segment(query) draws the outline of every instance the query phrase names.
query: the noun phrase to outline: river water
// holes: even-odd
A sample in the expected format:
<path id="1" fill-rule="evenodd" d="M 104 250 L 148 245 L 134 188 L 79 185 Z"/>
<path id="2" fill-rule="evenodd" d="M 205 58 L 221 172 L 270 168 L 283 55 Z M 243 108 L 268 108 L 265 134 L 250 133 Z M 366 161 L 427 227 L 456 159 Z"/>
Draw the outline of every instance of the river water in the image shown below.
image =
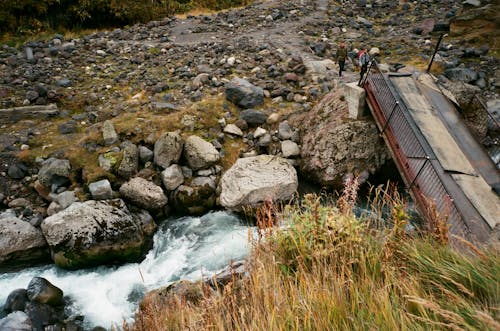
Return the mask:
<path id="1" fill-rule="evenodd" d="M 236 216 L 226 212 L 219 211 L 209 213 L 201 217 L 185 217 L 167 220 L 161 224 L 154 238 L 154 246 L 141 263 L 133 263 L 115 267 L 101 267 L 76 271 L 67 271 L 59 269 L 52 265 L 27 269 L 14 273 L 0 274 L 0 307 L 2 307 L 9 293 L 16 288 L 26 288 L 31 279 L 36 276 L 44 277 L 64 291 L 65 296 L 71 300 L 70 311 L 75 315 L 85 315 L 85 327 L 101 326 L 109 328 L 113 325 L 121 325 L 124 320 L 131 321 L 138 302 L 146 291 L 163 286 L 180 279 L 198 279 L 204 276 L 208 276 L 225 267 L 233 260 L 241 259 L 247 255 L 249 248 L 249 235 L 255 230 L 245 224 Z"/>

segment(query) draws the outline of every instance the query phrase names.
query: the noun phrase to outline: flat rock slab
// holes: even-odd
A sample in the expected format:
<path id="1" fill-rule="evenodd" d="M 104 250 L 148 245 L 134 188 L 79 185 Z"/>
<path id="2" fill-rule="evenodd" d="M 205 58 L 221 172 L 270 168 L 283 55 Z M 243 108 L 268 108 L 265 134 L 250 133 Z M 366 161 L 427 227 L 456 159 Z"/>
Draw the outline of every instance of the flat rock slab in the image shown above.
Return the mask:
<path id="1" fill-rule="evenodd" d="M 14 123 L 21 120 L 35 118 L 48 118 L 56 116 L 60 113 L 56 104 L 48 104 L 50 105 L 36 106 L 31 106 L 8 108 L 4 109 L 0 109 L 0 122 L 5 123 Z"/>

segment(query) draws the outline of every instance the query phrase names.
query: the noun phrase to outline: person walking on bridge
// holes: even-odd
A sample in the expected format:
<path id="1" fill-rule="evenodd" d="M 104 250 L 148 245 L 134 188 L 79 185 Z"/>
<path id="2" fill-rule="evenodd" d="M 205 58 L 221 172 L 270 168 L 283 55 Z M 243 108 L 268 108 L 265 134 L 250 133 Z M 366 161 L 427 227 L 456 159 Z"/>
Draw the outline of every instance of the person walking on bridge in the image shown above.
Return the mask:
<path id="1" fill-rule="evenodd" d="M 342 72 L 344 71 L 345 63 L 347 56 L 347 50 L 344 42 L 340 42 L 336 52 L 336 61 L 338 62 L 339 68 L 339 77 L 342 77 Z"/>
<path id="2" fill-rule="evenodd" d="M 370 61 L 370 57 L 369 55 L 366 47 L 363 47 L 361 52 L 359 54 L 359 59 L 358 57 L 359 64 L 361 68 L 360 75 L 360 79 L 358 83 L 358 86 L 361 86 L 361 83 L 363 79 L 364 74 L 367 72 L 368 65 Z"/>

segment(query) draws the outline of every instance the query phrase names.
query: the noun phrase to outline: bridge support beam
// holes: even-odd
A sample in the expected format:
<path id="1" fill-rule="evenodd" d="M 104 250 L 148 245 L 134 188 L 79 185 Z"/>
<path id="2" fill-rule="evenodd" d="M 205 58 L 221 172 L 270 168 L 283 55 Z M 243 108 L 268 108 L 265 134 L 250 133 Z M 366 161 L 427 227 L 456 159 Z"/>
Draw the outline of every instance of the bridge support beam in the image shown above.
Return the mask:
<path id="1" fill-rule="evenodd" d="M 359 119 L 363 117 L 368 115 L 366 107 L 366 100 L 365 102 L 366 94 L 364 88 L 358 86 L 356 82 L 348 83 L 344 85 L 345 96 L 348 106 L 349 114 L 349 118 L 355 119 Z"/>

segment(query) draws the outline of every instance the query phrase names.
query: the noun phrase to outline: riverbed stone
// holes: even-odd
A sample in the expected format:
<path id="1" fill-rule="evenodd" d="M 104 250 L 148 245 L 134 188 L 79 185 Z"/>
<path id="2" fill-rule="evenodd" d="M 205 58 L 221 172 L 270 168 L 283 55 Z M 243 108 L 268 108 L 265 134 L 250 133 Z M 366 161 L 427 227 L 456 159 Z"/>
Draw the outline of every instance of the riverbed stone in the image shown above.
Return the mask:
<path id="1" fill-rule="evenodd" d="M 298 186 L 298 180 L 296 171 L 287 160 L 280 157 L 268 155 L 260 155 L 255 157 L 241 158 L 222 176 L 220 184 L 221 191 L 220 198 L 220 202 L 223 207 L 234 210 L 240 210 L 245 206 L 255 206 L 262 202 L 267 200 L 280 201 L 290 199 L 296 191 Z"/>
<path id="2" fill-rule="evenodd" d="M 28 298 L 26 289 L 17 289 L 15 290 L 14 290 L 9 294 L 3 307 L 3 309 L 6 313 L 10 313 L 16 311 L 24 311 L 26 304 L 29 300 Z"/>
<path id="3" fill-rule="evenodd" d="M 294 142 L 290 140 L 285 140 L 281 142 L 281 150 L 283 154 L 283 157 L 287 158 L 299 156 L 300 154 L 300 149 L 298 145 Z"/>
<path id="4" fill-rule="evenodd" d="M 12 267 L 19 267 L 41 262 L 47 261 L 49 258 L 47 243 L 40 229 L 36 228 L 29 223 L 12 216 L 9 216 L 0 218 L 0 269 Z"/>
<path id="5" fill-rule="evenodd" d="M 41 277 L 34 277 L 30 282 L 27 288 L 27 295 L 30 301 L 34 301 L 43 304 L 47 304 L 56 306 L 63 303 L 63 291 L 59 288 L 55 286 L 46 279 Z"/>
<path id="6" fill-rule="evenodd" d="M 167 204 L 168 200 L 161 187 L 141 177 L 136 177 L 121 186 L 119 190 L 120 194 L 126 199 L 132 203 L 140 207 L 150 211 L 157 211 L 162 209 Z"/>
<path id="7" fill-rule="evenodd" d="M 189 166 L 194 170 L 202 169 L 209 167 L 220 160 L 220 156 L 218 151 L 211 143 L 206 141 L 198 136 L 192 135 L 186 139 L 184 147 L 184 155 L 187 161 Z"/>
<path id="8" fill-rule="evenodd" d="M 33 327 L 32 323 L 28 315 L 21 311 L 16 311 L 11 313 L 4 318 L 0 320 L 0 330 L 5 331 L 32 331 Z"/>
<path id="9" fill-rule="evenodd" d="M 82 203 L 76 202 L 66 209 L 45 219 L 41 225 L 42 231 L 50 247 L 52 258 L 56 265 L 63 268 L 74 269 L 112 263 L 133 262 L 140 260 L 145 252 L 150 248 L 153 234 L 156 226 L 150 214 L 143 210 L 132 212 L 128 209 L 123 200 L 119 199 L 98 201 L 90 200 Z"/>

